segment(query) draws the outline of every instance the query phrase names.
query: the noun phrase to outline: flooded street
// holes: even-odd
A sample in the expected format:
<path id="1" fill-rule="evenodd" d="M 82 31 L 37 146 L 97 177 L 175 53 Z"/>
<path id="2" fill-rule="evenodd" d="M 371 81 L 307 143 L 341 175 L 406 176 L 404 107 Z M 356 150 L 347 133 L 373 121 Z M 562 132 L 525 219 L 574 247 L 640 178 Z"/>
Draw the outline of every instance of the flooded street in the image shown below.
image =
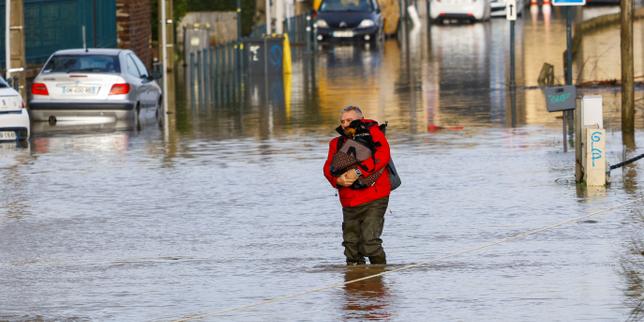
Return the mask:
<path id="1" fill-rule="evenodd" d="M 325 46 L 313 54 L 296 49 L 292 76 L 283 80 L 244 79 L 242 92 L 236 94 L 223 80 L 208 96 L 195 94 L 180 69 L 176 111 L 164 125 L 146 124 L 139 132 L 126 125 L 34 126 L 34 137 L 27 148 L 0 145 L 0 320 L 147 321 L 197 320 L 216 321 L 352 321 L 375 320 L 412 321 L 572 321 L 641 321 L 644 237 L 643 160 L 611 172 L 611 184 L 605 188 L 585 189 L 574 184 L 574 147 L 563 153 L 560 113 L 547 113 L 542 90 L 534 89 L 543 62 L 554 64 L 556 77 L 563 81 L 562 53 L 565 48 L 565 26 L 558 9 L 547 16 L 527 10 L 517 25 L 517 94 L 515 106 L 506 87 L 509 77 L 508 23 L 502 18 L 479 24 L 434 26 L 412 32 L 408 41 L 388 39 L 382 49 L 357 46 Z M 345 267 L 342 244 L 342 211 L 335 192 L 322 175 L 322 167 L 342 106 L 358 104 L 369 118 L 390 123 L 387 134 L 403 184 L 391 196 L 383 237 L 389 265 L 385 267 Z M 644 152 L 644 89 L 636 89 L 636 141 L 640 145 L 626 152 L 622 146 L 619 87 L 581 88 L 582 95 L 603 95 L 608 161 L 613 164 Z M 583 38 L 583 61 L 595 68 L 574 71 L 581 81 L 619 78 L 618 30 L 608 29 Z M 477 251 L 459 253 L 511 236 L 610 208 L 591 218 Z M 644 74 L 644 20 L 635 21 L 635 76 Z M 342 286 L 343 282 L 384 272 L 382 276 Z M 288 295 L 288 299 L 246 308 L 240 307 Z M 410 269 L 391 271 L 413 264 L 424 264 Z"/>

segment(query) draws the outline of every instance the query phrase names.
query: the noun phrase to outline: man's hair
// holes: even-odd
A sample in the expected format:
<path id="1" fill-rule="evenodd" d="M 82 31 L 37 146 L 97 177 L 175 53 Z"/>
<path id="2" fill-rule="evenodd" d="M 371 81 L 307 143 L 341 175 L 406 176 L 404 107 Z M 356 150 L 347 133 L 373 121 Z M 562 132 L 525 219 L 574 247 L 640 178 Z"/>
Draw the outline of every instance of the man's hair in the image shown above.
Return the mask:
<path id="1" fill-rule="evenodd" d="M 364 116 L 360 108 L 356 106 L 348 106 L 343 108 L 341 113 L 345 113 L 347 112 L 354 111 L 359 115 L 357 116 L 362 117 L 360 118 L 365 117 Z"/>

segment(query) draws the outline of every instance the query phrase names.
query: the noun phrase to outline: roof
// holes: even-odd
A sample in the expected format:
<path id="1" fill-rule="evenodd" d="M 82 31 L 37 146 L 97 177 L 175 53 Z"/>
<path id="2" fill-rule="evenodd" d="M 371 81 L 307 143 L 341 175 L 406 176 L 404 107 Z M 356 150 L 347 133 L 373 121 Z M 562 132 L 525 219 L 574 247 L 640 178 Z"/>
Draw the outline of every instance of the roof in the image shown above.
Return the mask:
<path id="1" fill-rule="evenodd" d="M 60 55 L 70 54 L 77 55 L 85 55 L 83 54 L 92 55 L 98 54 L 101 55 L 117 55 L 122 52 L 127 50 L 126 49 L 112 48 L 88 48 L 87 50 L 82 48 L 76 49 L 70 49 L 58 50 L 53 54 Z"/>

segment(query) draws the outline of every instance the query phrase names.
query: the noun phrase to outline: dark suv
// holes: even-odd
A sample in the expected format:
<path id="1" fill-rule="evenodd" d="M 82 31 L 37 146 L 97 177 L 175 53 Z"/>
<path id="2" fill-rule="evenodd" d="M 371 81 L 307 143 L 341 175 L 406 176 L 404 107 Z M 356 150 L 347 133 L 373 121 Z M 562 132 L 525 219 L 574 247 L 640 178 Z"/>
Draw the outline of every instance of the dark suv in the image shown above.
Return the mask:
<path id="1" fill-rule="evenodd" d="M 331 40 L 353 40 L 376 41 L 380 40 L 384 37 L 383 28 L 383 20 L 381 11 L 376 0 L 323 0 L 318 11 L 316 20 L 317 34 L 318 41 Z"/>

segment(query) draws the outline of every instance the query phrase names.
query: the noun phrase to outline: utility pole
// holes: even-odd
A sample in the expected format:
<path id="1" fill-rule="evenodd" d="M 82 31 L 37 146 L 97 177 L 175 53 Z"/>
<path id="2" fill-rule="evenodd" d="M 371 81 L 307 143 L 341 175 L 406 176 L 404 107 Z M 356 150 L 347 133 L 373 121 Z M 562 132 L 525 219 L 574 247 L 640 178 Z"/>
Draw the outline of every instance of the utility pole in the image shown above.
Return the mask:
<path id="1" fill-rule="evenodd" d="M 266 0 L 266 7 L 265 11 L 266 19 L 266 35 L 268 35 L 272 34 L 272 30 L 271 25 L 272 25 L 271 8 L 272 10 L 271 4 L 271 0 Z"/>
<path id="2" fill-rule="evenodd" d="M 277 0 L 275 4 L 276 14 L 275 30 L 278 35 L 282 35 L 284 32 L 284 4 L 284 0 Z"/>
<path id="3" fill-rule="evenodd" d="M 162 8 L 165 3 L 165 19 L 160 19 L 159 24 L 159 32 L 161 33 L 159 39 L 159 54 L 162 60 L 163 58 L 163 53 L 167 52 L 167 67 L 168 72 L 172 73 L 174 66 L 175 59 L 174 50 L 174 32 L 173 9 L 173 0 L 159 0 L 159 13 L 163 13 Z M 163 51 L 163 43 L 162 39 L 164 31 L 166 39 L 165 42 L 165 46 L 168 50 Z M 161 14 L 158 16 L 162 16 Z"/>
<path id="4" fill-rule="evenodd" d="M 622 107 L 621 111 L 622 119 L 622 129 L 623 137 L 634 136 L 634 69 L 633 46 L 633 0 L 620 0 L 621 18 L 621 55 Z"/>
<path id="5" fill-rule="evenodd" d="M 24 35 L 24 4 L 23 0 L 5 0 L 6 9 L 5 26 L 5 49 L 6 71 L 6 78 L 9 79 L 13 77 L 12 74 L 18 74 L 19 85 L 18 90 L 24 101 L 27 102 L 26 89 L 26 77 L 24 69 L 26 65 Z"/>
<path id="6" fill-rule="evenodd" d="M 159 30 L 160 34 L 159 41 L 159 55 L 161 59 L 162 69 L 163 93 L 163 99 L 164 111 L 170 114 L 174 112 L 174 103 L 170 104 L 167 102 L 175 102 L 174 97 L 175 93 L 174 86 L 174 63 L 175 59 L 174 54 L 174 34 L 173 11 L 173 0 L 159 0 L 159 10 L 161 19 L 159 21 Z"/>

